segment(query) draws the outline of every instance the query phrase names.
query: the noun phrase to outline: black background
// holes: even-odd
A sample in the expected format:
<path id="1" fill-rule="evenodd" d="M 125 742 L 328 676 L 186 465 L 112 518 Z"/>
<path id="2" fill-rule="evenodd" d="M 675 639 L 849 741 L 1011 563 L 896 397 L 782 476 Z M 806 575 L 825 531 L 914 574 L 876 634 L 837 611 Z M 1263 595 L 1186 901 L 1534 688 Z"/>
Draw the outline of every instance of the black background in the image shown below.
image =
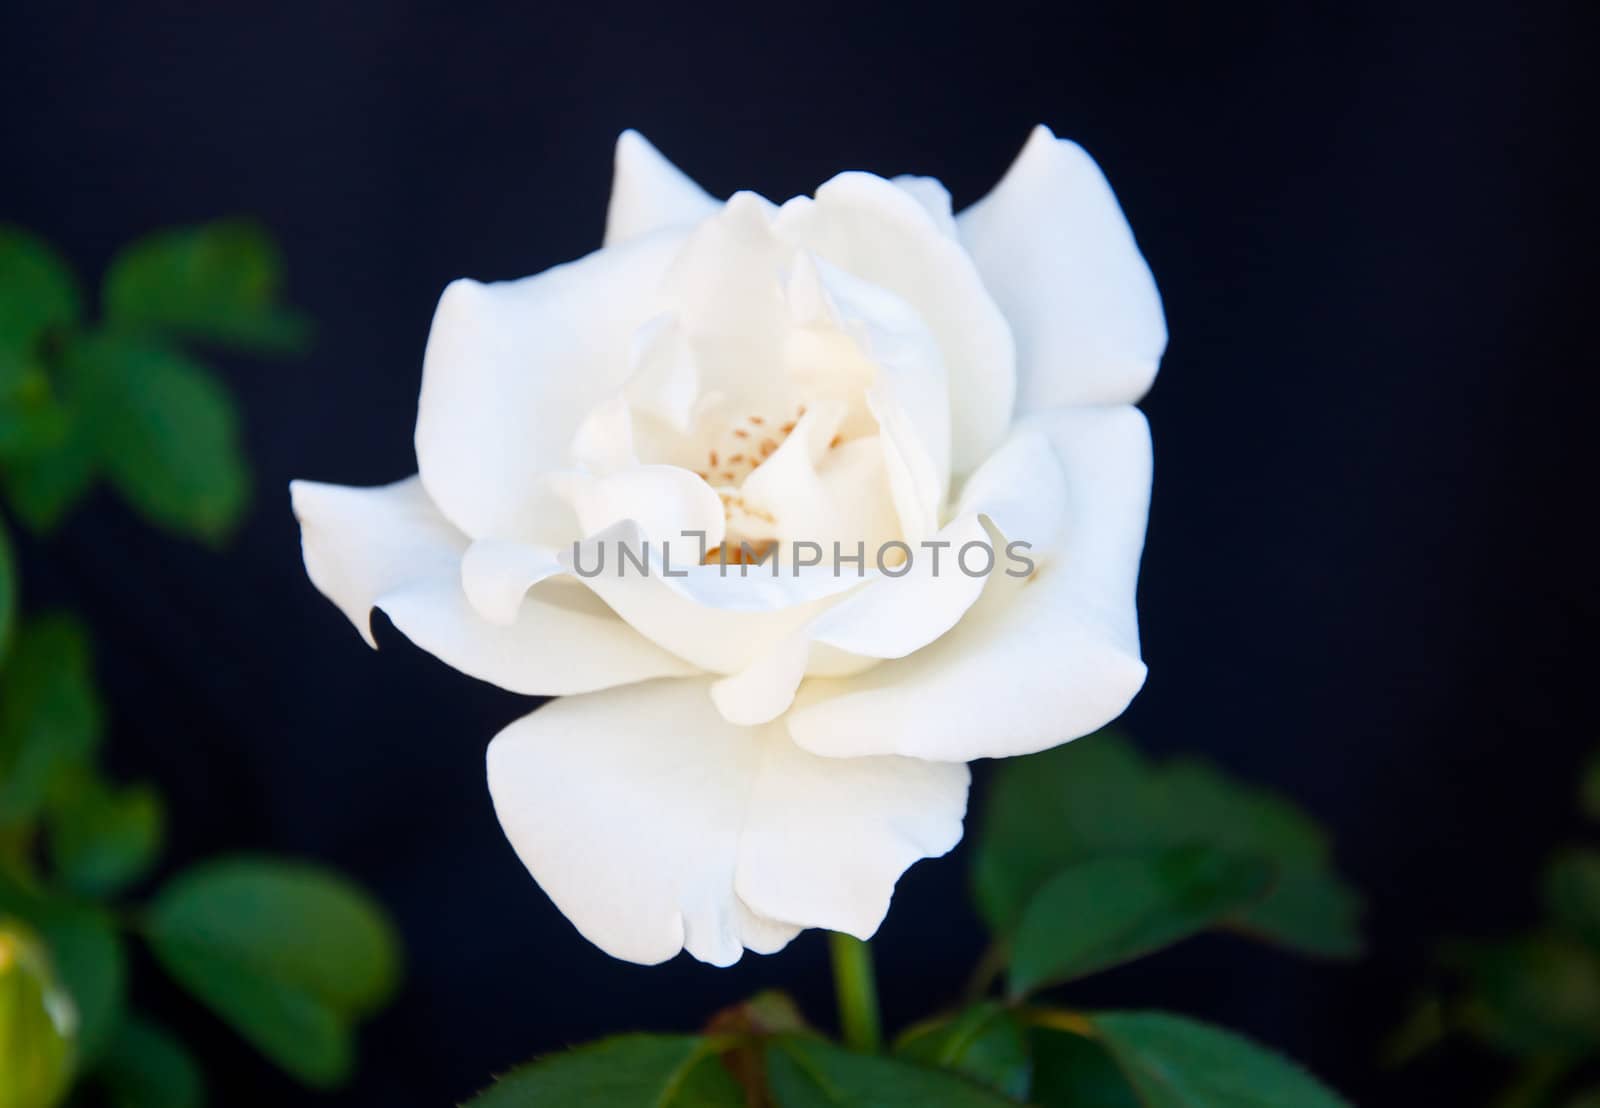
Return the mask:
<path id="1" fill-rule="evenodd" d="M 94 626 L 119 772 L 157 780 L 170 798 L 174 864 L 225 848 L 269 848 L 313 856 L 359 875 L 397 912 L 410 952 L 406 991 L 364 1036 L 361 1078 L 332 1097 L 303 1093 L 141 966 L 140 997 L 201 1049 L 218 1104 L 445 1105 L 530 1054 L 621 1028 L 693 1028 L 713 1009 L 766 985 L 789 987 L 819 1021 L 831 1018 L 824 943 L 810 934 L 782 954 L 719 971 L 685 959 L 650 970 L 611 961 L 578 937 L 522 870 L 497 828 L 482 779 L 485 742 L 530 705 L 437 665 L 385 626 L 374 654 L 305 580 L 284 486 L 293 476 L 372 485 L 414 472 L 411 438 L 421 353 L 435 298 L 453 276 L 518 277 L 598 245 L 615 133 L 634 125 L 717 195 L 748 187 L 781 199 L 849 167 L 940 176 L 962 206 L 984 193 L 1040 120 L 1089 148 L 1115 185 L 1164 294 L 1173 342 L 1146 408 L 1153 426 L 1158 473 L 1140 601 L 1150 679 L 1126 723 L 1153 750 L 1198 752 L 1290 792 L 1333 827 L 1343 867 L 1371 897 L 1372 957 L 1356 967 L 1316 964 L 1226 938 L 1204 939 L 1089 985 L 1086 1002 L 1169 1006 L 1237 1025 L 1299 1057 L 1362 1104 L 1477 1103 L 1486 1071 L 1459 1056 L 1394 1075 L 1375 1062 L 1439 934 L 1492 932 L 1530 919 L 1537 858 L 1582 828 L 1572 810 L 1574 770 L 1598 736 L 1586 635 L 1597 609 L 1592 554 L 1572 537 L 1595 503 L 1578 437 L 1595 416 L 1575 395 L 1595 360 L 1580 318 L 1592 294 L 1592 185 L 1575 167 L 1595 120 L 1581 80 L 1595 22 L 1571 8 L 1128 5 L 705 8 L 371 3 L 223 10 L 201 5 L 11 4 L 0 18 L 0 216 L 49 236 L 89 275 L 132 235 L 162 225 L 242 212 L 261 217 L 284 242 L 293 298 L 320 323 L 315 351 L 301 361 L 220 363 L 242 401 L 259 485 L 248 526 L 221 556 L 157 535 L 101 494 L 25 561 L 29 602 L 71 605 Z M 981 942 L 958 853 L 910 871 L 877 944 L 888 1021 L 895 1026 L 952 998 Z"/>

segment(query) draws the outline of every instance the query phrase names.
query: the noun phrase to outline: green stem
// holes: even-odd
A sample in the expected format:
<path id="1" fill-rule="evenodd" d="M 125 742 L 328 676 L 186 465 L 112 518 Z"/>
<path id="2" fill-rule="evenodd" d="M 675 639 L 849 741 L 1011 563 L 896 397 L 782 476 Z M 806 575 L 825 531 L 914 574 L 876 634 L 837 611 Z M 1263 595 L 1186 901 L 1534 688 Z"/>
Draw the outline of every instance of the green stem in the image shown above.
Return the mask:
<path id="1" fill-rule="evenodd" d="M 881 1048 L 881 1033 L 878 1003 L 870 945 L 846 934 L 831 932 L 829 937 L 842 1034 L 846 1045 L 857 1051 L 875 1052 Z"/>

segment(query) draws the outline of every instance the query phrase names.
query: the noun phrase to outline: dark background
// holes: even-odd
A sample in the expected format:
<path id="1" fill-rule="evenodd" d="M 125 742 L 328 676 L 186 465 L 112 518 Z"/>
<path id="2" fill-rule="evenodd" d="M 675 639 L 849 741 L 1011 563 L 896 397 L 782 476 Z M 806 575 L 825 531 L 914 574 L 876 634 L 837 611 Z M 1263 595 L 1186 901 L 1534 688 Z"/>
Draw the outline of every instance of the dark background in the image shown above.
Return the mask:
<path id="1" fill-rule="evenodd" d="M 612 961 L 581 940 L 528 878 L 496 826 L 482 776 L 485 742 L 530 705 L 437 665 L 385 626 L 374 654 L 305 579 L 284 486 L 293 476 L 372 485 L 414 472 L 411 439 L 421 353 L 436 295 L 453 276 L 518 277 L 598 245 L 615 133 L 634 125 L 715 193 L 798 194 L 845 167 L 940 176 L 962 206 L 984 193 L 1039 120 L 1086 145 L 1114 183 L 1163 291 L 1173 342 L 1149 400 L 1158 473 L 1140 600 L 1150 680 L 1126 724 L 1152 750 L 1198 752 L 1291 793 L 1332 826 L 1343 867 L 1371 897 L 1372 957 L 1357 966 L 1320 965 L 1230 939 L 1204 939 L 1090 985 L 1087 1001 L 1167 1006 L 1237 1025 L 1295 1055 L 1362 1104 L 1478 1103 L 1483 1072 L 1461 1057 L 1388 1074 L 1375 1061 L 1441 934 L 1494 932 L 1531 919 L 1537 859 L 1582 829 L 1572 812 L 1574 770 L 1598 737 L 1588 636 L 1597 609 L 1592 554 L 1572 537 L 1596 499 L 1578 444 L 1595 416 L 1574 394 L 1595 363 L 1579 318 L 1593 293 L 1592 183 L 1576 167 L 1596 117 L 1581 85 L 1595 20 L 1558 7 L 1335 8 L 1099 5 L 737 8 L 423 5 L 369 1 L 225 11 L 194 5 L 9 4 L 0 18 L 0 215 L 51 238 L 89 275 L 139 231 L 226 214 L 256 214 L 282 237 L 293 298 L 319 321 L 319 342 L 301 361 L 220 363 L 242 401 L 259 485 L 251 519 L 222 555 L 157 535 L 101 494 L 25 562 L 29 602 L 72 605 L 95 629 L 119 772 L 157 780 L 170 798 L 174 864 L 225 848 L 270 848 L 324 859 L 367 881 L 399 917 L 411 960 L 405 993 L 365 1034 L 362 1076 L 336 1096 L 303 1093 L 146 971 L 140 996 L 201 1049 L 218 1104 L 444 1105 L 533 1053 L 622 1028 L 685 1029 L 759 986 L 789 987 L 816 1019 L 831 1018 L 824 944 L 817 934 L 723 972 L 686 959 L 649 970 Z M 876 947 L 891 1026 L 951 999 L 981 943 L 959 852 L 910 871 Z"/>

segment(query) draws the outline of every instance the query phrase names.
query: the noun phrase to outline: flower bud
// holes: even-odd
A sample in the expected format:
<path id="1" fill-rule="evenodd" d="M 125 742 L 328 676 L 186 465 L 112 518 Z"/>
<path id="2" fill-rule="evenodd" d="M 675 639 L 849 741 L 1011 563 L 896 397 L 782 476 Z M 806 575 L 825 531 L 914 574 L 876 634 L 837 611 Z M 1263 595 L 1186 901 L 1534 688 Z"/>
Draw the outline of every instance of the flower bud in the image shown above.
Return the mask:
<path id="1" fill-rule="evenodd" d="M 41 941 L 16 921 L 0 918 L 0 1108 L 51 1108 L 63 1099 L 70 1083 L 77 1015 L 69 994 L 59 985 Z"/>

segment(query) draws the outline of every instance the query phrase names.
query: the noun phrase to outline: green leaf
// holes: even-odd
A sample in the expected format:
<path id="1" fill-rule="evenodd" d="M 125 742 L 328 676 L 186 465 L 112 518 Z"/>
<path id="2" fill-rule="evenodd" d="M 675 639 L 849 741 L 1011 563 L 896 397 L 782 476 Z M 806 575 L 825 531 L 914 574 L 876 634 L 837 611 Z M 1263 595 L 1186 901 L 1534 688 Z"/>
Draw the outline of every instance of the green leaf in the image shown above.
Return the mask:
<path id="1" fill-rule="evenodd" d="M 961 1073 L 997 1091 L 1018 1099 L 1026 1098 L 1030 1082 L 1030 1057 L 1023 1031 L 1009 1008 L 997 1002 L 985 1000 L 953 1015 L 926 1021 L 907 1030 L 895 1044 L 895 1053 L 899 1056 L 929 1066 Z"/>
<path id="2" fill-rule="evenodd" d="M 1228 924 L 1315 955 L 1344 956 L 1359 951 L 1358 898 L 1333 872 L 1326 838 L 1316 824 L 1283 798 L 1235 781 L 1200 763 L 1178 760 L 1159 767 L 1146 760 L 1121 736 L 1108 730 L 1027 758 L 1009 759 L 997 768 L 975 850 L 974 889 L 980 911 L 998 935 L 1012 934 L 1032 896 L 1064 867 L 1094 858 L 1139 853 L 1190 844 L 1206 845 L 1271 862 L 1279 876 L 1268 895 Z"/>
<path id="3" fill-rule="evenodd" d="M 1293 868 L 1280 872 L 1266 897 L 1229 923 L 1234 930 L 1252 936 L 1282 943 L 1303 953 L 1325 957 L 1346 959 L 1358 957 L 1362 950 L 1360 921 L 1363 905 L 1360 895 L 1337 876 L 1325 871 Z"/>
<path id="4" fill-rule="evenodd" d="M 1583 813 L 1591 820 L 1600 820 L 1600 755 L 1593 755 L 1583 770 L 1580 782 L 1580 802 Z"/>
<path id="5" fill-rule="evenodd" d="M 0 224 L 0 397 L 9 396 L 23 379 L 38 368 L 41 347 L 52 331 L 73 325 L 81 314 L 81 302 L 74 277 L 65 262 L 42 240 L 13 226 Z"/>
<path id="6" fill-rule="evenodd" d="M 84 1061 L 94 1061 L 124 1016 L 127 982 L 126 952 L 111 915 L 98 906 L 46 895 L 22 887 L 0 875 L 0 914 L 11 914 L 30 924 L 43 938 L 62 984 L 71 996 L 79 1016 L 78 1055 Z"/>
<path id="7" fill-rule="evenodd" d="M 1100 854 L 1134 852 L 1166 843 L 1149 831 L 1142 812 L 1127 807 L 1146 803 L 1147 763 L 1122 736 L 1107 730 L 1031 756 L 1005 760 L 994 767 L 984 819 L 978 832 L 973 867 L 976 900 L 981 913 L 996 934 L 1007 935 L 1014 931 L 1028 902 L 1039 888 L 1065 866 Z"/>
<path id="8" fill-rule="evenodd" d="M 97 379 L 87 423 L 95 438 L 99 464 L 124 498 L 153 523 L 204 539 L 219 540 L 234 528 L 248 500 L 249 477 L 239 441 L 238 420 L 231 397 L 209 371 L 167 348 L 101 337 L 74 346 L 72 356 L 82 372 Z"/>
<path id="9" fill-rule="evenodd" d="M 104 1088 L 110 1108 L 201 1108 L 205 1100 L 204 1080 L 198 1065 L 185 1046 L 162 1027 L 137 1017 L 130 1017 L 123 1024 L 105 1052 L 94 1075 Z"/>
<path id="10" fill-rule="evenodd" d="M 39 938 L 16 921 L 0 915 L 0 1104 L 10 1108 L 47 1108 L 58 1103 L 71 1083 L 75 1017 L 70 997 L 63 991 Z"/>
<path id="11" fill-rule="evenodd" d="M 113 895 L 146 874 L 160 852 L 163 827 L 163 811 L 159 794 L 150 786 L 115 787 L 86 772 L 69 778 L 50 805 L 50 846 L 56 872 L 63 886 L 88 897 Z"/>
<path id="12" fill-rule="evenodd" d="M 766 1057 L 770 1088 L 778 1108 L 1000 1108 L 1018 1103 L 959 1075 L 892 1058 L 853 1053 L 819 1039 L 801 1036 L 779 1036 L 768 1042 Z"/>
<path id="13" fill-rule="evenodd" d="M 9 651 L 17 617 L 19 591 L 16 567 L 8 531 L 3 520 L 0 520 L 0 662 L 4 661 Z"/>
<path id="14" fill-rule="evenodd" d="M 1600 852 L 1584 849 L 1569 849 L 1557 855 L 1548 865 L 1544 880 L 1545 901 L 1548 909 L 1558 926 L 1600 949 Z"/>
<path id="15" fill-rule="evenodd" d="M 1015 997 L 1138 958 L 1196 933 L 1264 896 L 1274 876 L 1270 862 L 1193 844 L 1143 855 L 1097 858 L 1068 867 L 1044 885 L 1029 904 L 1015 933 L 1009 987 Z"/>
<path id="16" fill-rule="evenodd" d="M 1559 935 L 1538 935 L 1501 942 L 1457 947 L 1450 955 L 1466 971 L 1472 990 L 1465 1023 L 1478 1035 L 1511 1052 L 1527 1055 L 1588 1051 L 1600 1046 L 1600 958 L 1584 943 Z"/>
<path id="17" fill-rule="evenodd" d="M 1044 1028 L 1033 1028 L 1029 1035 L 1029 1046 L 1034 1062 L 1034 1077 L 1029 1101 L 1043 1108 L 1141 1108 L 1141 1102 L 1127 1079 L 1102 1044 L 1085 1036 Z"/>
<path id="18" fill-rule="evenodd" d="M 1182 1017 L 1160 1012 L 1102 1013 L 1091 1018 L 1096 1032 L 1147 1108 L 1341 1108 L 1347 1103 L 1294 1063 L 1237 1034 Z"/>
<path id="19" fill-rule="evenodd" d="M 70 618 L 58 615 L 39 618 L 23 625 L 5 669 L 0 672 L 0 828 L 31 820 L 42 806 L 48 792 L 62 773 L 86 760 L 98 742 L 102 728 L 102 710 L 91 680 L 88 638 L 80 625 Z"/>
<path id="20" fill-rule="evenodd" d="M 68 406 L 62 409 L 60 429 L 49 449 L 28 452 L 23 456 L 9 460 L 0 471 L 0 480 L 15 511 L 25 525 L 35 533 L 49 533 L 91 488 L 98 471 L 96 446 L 92 431 L 86 426 L 84 415 Z"/>
<path id="21" fill-rule="evenodd" d="M 303 348 L 309 338 L 309 325 L 302 316 L 278 306 L 283 266 L 277 249 L 263 229 L 249 221 L 225 220 L 156 232 L 126 247 L 113 261 L 105 277 L 102 296 L 105 318 L 117 329 L 198 340 L 254 352 L 290 352 Z"/>
<path id="22" fill-rule="evenodd" d="M 613 1037 L 545 1057 L 504 1075 L 489 1089 L 469 1102 L 467 1108 L 521 1108 L 527 1106 L 603 1105 L 607 1108 L 744 1108 L 745 1096 L 717 1059 L 719 1040 L 687 1035 L 630 1034 Z"/>
<path id="23" fill-rule="evenodd" d="M 306 865 L 262 858 L 234 858 L 202 864 L 180 875 L 160 893 L 148 914 L 144 932 L 159 960 L 171 975 L 277 1064 L 310 1086 L 331 1087 L 347 1079 L 353 1062 L 352 1024 L 385 1004 L 399 982 L 399 943 L 383 911 L 362 892 L 332 873 Z"/>

